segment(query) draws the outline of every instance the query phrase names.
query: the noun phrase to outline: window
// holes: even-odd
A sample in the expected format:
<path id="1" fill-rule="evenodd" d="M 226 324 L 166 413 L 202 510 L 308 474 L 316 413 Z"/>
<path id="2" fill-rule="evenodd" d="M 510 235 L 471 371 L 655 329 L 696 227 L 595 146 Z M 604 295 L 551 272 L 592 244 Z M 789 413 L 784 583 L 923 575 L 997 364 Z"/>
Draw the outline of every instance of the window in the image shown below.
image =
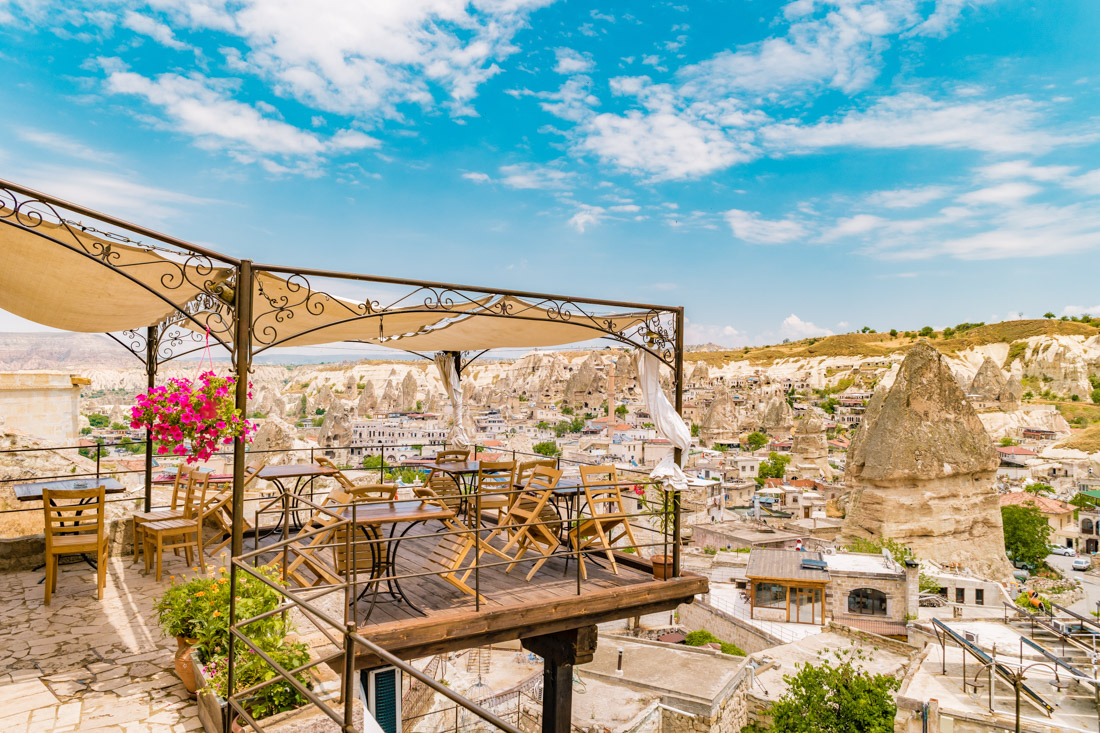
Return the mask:
<path id="1" fill-rule="evenodd" d="M 955 602 L 961 604 L 965 603 L 965 589 L 956 587 L 955 592 Z"/>
<path id="2" fill-rule="evenodd" d="M 870 588 L 861 588 L 850 592 L 848 599 L 848 612 L 854 614 L 887 616 L 886 595 L 881 591 Z"/>
<path id="3" fill-rule="evenodd" d="M 974 601 L 976 605 L 984 605 L 984 589 L 975 589 L 975 596 Z"/>
<path id="4" fill-rule="evenodd" d="M 755 586 L 755 595 L 754 606 L 764 608 L 774 608 L 785 609 L 787 604 L 787 591 L 785 586 L 772 583 L 757 583 Z"/>
<path id="5" fill-rule="evenodd" d="M 1081 519 L 1081 532 L 1088 534 L 1092 533 L 1093 529 L 1093 524 L 1091 520 L 1087 518 Z"/>

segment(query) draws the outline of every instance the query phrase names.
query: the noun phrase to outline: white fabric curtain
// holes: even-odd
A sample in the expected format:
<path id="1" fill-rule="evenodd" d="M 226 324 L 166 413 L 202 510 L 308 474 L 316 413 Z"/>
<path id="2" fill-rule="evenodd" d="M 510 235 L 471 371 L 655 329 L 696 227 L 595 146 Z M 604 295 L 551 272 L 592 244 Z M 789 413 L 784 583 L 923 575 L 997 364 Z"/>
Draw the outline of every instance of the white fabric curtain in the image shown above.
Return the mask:
<path id="1" fill-rule="evenodd" d="M 647 409 L 659 435 L 669 440 L 674 446 L 686 454 L 690 448 L 691 436 L 690 430 L 660 387 L 660 361 L 650 353 L 639 350 L 636 354 L 636 363 L 640 384 Z M 671 455 L 662 459 L 651 474 L 651 478 L 664 482 L 681 491 L 686 489 L 687 479 L 681 468 Z"/>
<path id="2" fill-rule="evenodd" d="M 465 426 L 465 412 L 460 380 L 453 354 L 449 352 L 437 352 L 434 358 L 441 380 L 451 402 L 453 410 L 453 422 L 446 441 L 454 447 L 461 449 L 471 447 L 472 443 L 466 433 Z"/>

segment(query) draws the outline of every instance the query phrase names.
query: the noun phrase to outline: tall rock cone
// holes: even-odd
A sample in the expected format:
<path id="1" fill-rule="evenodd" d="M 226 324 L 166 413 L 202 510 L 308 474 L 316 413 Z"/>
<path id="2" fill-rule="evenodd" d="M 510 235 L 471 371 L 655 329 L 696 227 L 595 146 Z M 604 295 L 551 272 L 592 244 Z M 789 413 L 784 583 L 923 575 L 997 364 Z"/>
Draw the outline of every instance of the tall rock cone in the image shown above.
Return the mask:
<path id="1" fill-rule="evenodd" d="M 909 350 L 891 387 L 877 392 L 869 402 L 862 424 L 850 445 L 845 481 L 854 489 L 840 539 L 842 543 L 858 538 L 891 538 L 912 548 L 919 557 L 943 563 L 958 563 L 990 578 L 1003 579 L 1012 575 L 1006 558 L 999 502 L 993 483 L 998 459 L 987 432 L 938 351 L 923 340 Z"/>

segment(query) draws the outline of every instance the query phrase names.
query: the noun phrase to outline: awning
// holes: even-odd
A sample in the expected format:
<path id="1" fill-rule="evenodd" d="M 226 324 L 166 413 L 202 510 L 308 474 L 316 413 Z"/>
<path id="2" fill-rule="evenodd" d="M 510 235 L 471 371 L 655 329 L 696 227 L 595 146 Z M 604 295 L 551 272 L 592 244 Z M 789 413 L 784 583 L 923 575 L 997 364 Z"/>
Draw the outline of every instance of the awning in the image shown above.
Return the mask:
<path id="1" fill-rule="evenodd" d="M 3 259 L 0 269 L 0 309 L 43 325 L 72 332 L 94 333 L 117 332 L 157 324 L 199 295 L 205 282 L 218 282 L 225 278 L 226 270 L 211 268 L 212 263 L 204 257 L 197 263 L 171 260 L 157 251 L 96 237 L 77 228 L 43 221 L 23 227 L 10 220 L 0 220 L 0 249 Z"/>
<path id="2" fill-rule="evenodd" d="M 418 352 L 451 351 L 476 351 L 499 348 L 530 348 L 565 345 L 627 332 L 644 326 L 654 316 L 650 311 L 606 315 L 584 312 L 572 306 L 557 309 L 545 308 L 511 296 L 504 296 L 451 323 L 432 329 L 385 341 L 384 345 Z"/>

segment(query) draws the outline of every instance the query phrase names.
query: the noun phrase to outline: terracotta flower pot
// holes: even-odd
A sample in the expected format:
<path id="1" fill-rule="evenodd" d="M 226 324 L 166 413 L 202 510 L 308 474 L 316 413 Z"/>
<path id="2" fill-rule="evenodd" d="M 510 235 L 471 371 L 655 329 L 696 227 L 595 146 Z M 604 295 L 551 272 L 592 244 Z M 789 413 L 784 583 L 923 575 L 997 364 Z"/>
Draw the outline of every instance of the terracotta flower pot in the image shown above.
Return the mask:
<path id="1" fill-rule="evenodd" d="M 652 563 L 653 573 L 654 577 L 659 580 L 663 580 L 672 576 L 673 570 L 673 560 L 672 556 L 664 555 L 655 555 L 650 558 Z"/>
<path id="2" fill-rule="evenodd" d="M 231 729 L 232 733 L 244 733 L 251 729 L 242 724 L 240 719 L 238 715 L 238 717 L 234 717 L 231 723 Z"/>
<path id="3" fill-rule="evenodd" d="M 191 656 L 191 646 L 196 640 L 186 638 L 181 636 L 177 636 L 177 650 L 174 661 L 174 670 L 183 683 L 187 691 L 194 697 L 197 688 L 197 684 Z"/>

